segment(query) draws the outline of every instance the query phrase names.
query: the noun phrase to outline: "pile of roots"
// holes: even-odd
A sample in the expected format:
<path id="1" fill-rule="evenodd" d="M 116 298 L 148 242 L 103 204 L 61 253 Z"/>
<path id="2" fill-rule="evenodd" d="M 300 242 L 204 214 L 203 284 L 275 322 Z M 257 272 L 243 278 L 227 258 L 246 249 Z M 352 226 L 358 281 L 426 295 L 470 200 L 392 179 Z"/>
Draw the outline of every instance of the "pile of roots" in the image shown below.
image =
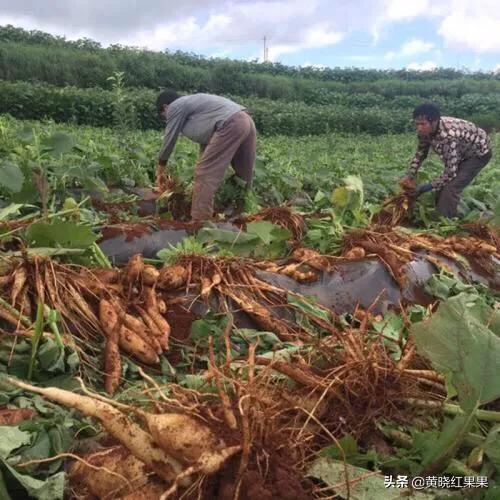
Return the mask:
<path id="1" fill-rule="evenodd" d="M 306 226 L 304 218 L 301 215 L 294 212 L 287 206 L 278 206 L 276 207 L 270 207 L 262 209 L 259 213 L 241 219 L 242 222 L 248 222 L 265 220 L 289 230 L 292 235 L 293 241 L 297 242 L 301 241 L 306 230 Z"/>
<path id="2" fill-rule="evenodd" d="M 121 372 L 120 351 L 130 355 L 144 364 L 155 364 L 159 362 L 159 355 L 168 350 L 170 326 L 164 316 L 166 312 L 166 304 L 155 287 L 170 286 L 157 269 L 144 263 L 141 256 L 135 256 L 123 270 L 94 268 L 60 264 L 49 259 L 34 258 L 13 260 L 10 267 L 0 278 L 2 286 L 0 308 L 0 317 L 10 325 L 10 334 L 33 336 L 32 330 L 37 314 L 38 305 L 42 304 L 59 312 L 62 326 L 63 341 L 86 346 L 93 343 L 100 344 L 103 339 L 106 343 L 104 361 L 106 376 L 105 386 L 108 393 L 113 394 L 119 382 Z M 54 335 L 49 332 L 45 335 Z"/>
<path id="3" fill-rule="evenodd" d="M 114 393 L 120 381 L 121 368 L 120 353 L 128 354 L 143 364 L 154 365 L 159 362 L 159 356 L 169 349 L 170 324 L 166 320 L 170 301 L 189 294 L 199 301 L 207 303 L 212 310 L 222 313 L 238 310 L 245 312 L 261 329 L 276 333 L 280 339 L 290 341 L 309 338 L 311 334 L 296 324 L 292 306 L 287 303 L 288 291 L 268 284 L 256 277 L 257 269 L 275 266 L 269 263 L 256 264 L 244 259 L 218 259 L 200 255 L 182 256 L 175 266 L 167 266 L 159 270 L 145 263 L 140 255 L 135 255 L 123 269 L 89 268 L 58 263 L 52 260 L 37 257 L 13 260 L 0 278 L 1 285 L 0 316 L 9 326 L 8 334 L 32 336 L 37 313 L 37 305 L 42 304 L 59 312 L 64 341 L 82 346 L 84 352 L 89 345 L 105 343 L 104 365 L 106 390 L 110 394 Z M 311 322 L 329 331 L 334 331 L 333 326 L 311 314 Z M 295 265 L 284 266 L 284 273 L 290 276 Z"/>
<path id="4" fill-rule="evenodd" d="M 416 184 L 413 180 L 405 179 L 401 184 L 402 191 L 394 196 L 388 198 L 382 203 L 381 210 L 373 216 L 372 223 L 374 224 L 393 227 L 398 225 L 404 221 L 407 220 L 413 209 L 416 200 L 415 191 Z"/>
<path id="5" fill-rule="evenodd" d="M 500 259 L 500 249 L 498 237 L 493 231 L 488 232 L 489 237 L 487 241 L 478 236 L 460 236 L 456 235 L 444 237 L 428 233 L 413 233 L 382 226 L 376 226 L 369 229 L 357 230 L 347 234 L 344 239 L 343 246 L 343 255 L 377 255 L 391 273 L 396 282 L 402 286 L 406 285 L 407 277 L 405 267 L 411 260 L 419 256 L 424 258 L 441 269 L 452 272 L 446 260 L 455 263 L 460 267 L 469 266 L 477 273 L 487 278 L 496 279 L 498 274 L 498 259 Z"/>
<path id="6" fill-rule="evenodd" d="M 256 354 L 257 343 L 252 344 L 244 358 L 229 358 L 217 364 L 213 339 L 210 338 L 207 355 L 208 367 L 201 374 L 209 391 L 198 392 L 170 383 L 167 390 L 141 371 L 145 382 L 143 393 L 151 402 L 140 407 L 121 404 L 91 393 L 83 387 L 84 396 L 54 388 L 38 388 L 10 378 L 11 383 L 20 388 L 38 393 L 55 402 L 78 410 L 100 422 L 103 428 L 116 442 L 99 451 L 81 455 L 69 468 L 69 481 L 75 497 L 120 498 L 172 498 L 179 494 L 184 498 L 254 499 L 304 499 L 322 496 L 322 490 L 306 478 L 308 464 L 321 448 L 338 443 L 337 438 L 349 433 L 362 442 L 376 433 L 375 420 L 389 417 L 405 423 L 412 418 L 404 408 L 409 398 L 443 399 L 446 393 L 442 379 L 417 356 L 411 341 L 402 346 L 402 355 L 398 363 L 392 359 L 380 335 L 371 333 L 369 312 L 361 314 L 353 327 L 329 336 L 296 352 L 291 359 L 262 357 Z"/>

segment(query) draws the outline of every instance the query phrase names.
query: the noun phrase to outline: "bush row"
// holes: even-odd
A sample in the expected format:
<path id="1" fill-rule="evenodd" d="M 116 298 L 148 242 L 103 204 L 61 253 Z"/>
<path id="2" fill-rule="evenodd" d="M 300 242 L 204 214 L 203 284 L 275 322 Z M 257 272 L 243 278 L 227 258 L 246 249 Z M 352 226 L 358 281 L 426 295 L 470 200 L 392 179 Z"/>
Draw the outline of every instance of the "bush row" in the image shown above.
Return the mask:
<path id="1" fill-rule="evenodd" d="M 154 103 L 158 93 L 150 89 L 130 89 L 118 97 L 114 92 L 97 88 L 81 89 L 74 87 L 58 87 L 45 84 L 32 84 L 25 82 L 0 81 L 0 113 L 7 113 L 22 119 L 40 119 L 49 118 L 59 122 L 67 122 L 97 126 L 125 125 L 130 128 L 149 129 L 160 129 L 164 124 L 157 119 Z M 377 105 L 376 100 L 356 105 L 347 101 L 324 105 L 308 105 L 302 102 L 290 102 L 258 98 L 233 97 L 234 100 L 244 105 L 251 111 L 260 133 L 268 135 L 280 134 L 291 135 L 316 135 L 331 131 L 362 132 L 377 134 L 408 131 L 412 128 L 411 119 L 412 108 L 420 101 L 415 97 L 406 99 L 400 98 Z M 437 95 L 434 100 L 440 104 L 445 114 L 471 119 L 488 128 L 500 128 L 500 98 L 472 95 L 456 100 L 447 99 Z"/>
<path id="2" fill-rule="evenodd" d="M 455 79 L 413 80 L 402 74 L 399 78 L 394 75 L 376 80 L 344 81 L 340 78 L 333 80 L 322 80 L 301 75 L 274 74 L 247 70 L 242 62 L 223 60 L 206 65 L 196 64 L 196 58 L 187 59 L 158 52 L 113 48 L 94 50 L 63 46 L 38 45 L 13 42 L 0 42 L 0 80 L 42 82 L 62 87 L 69 85 L 85 88 L 93 87 L 110 88 L 108 77 L 117 72 L 125 72 L 125 84 L 130 87 L 144 87 L 156 90 L 167 87 L 173 87 L 186 92 L 204 92 L 300 101 L 310 104 L 336 104 L 338 94 L 352 94 L 357 96 L 369 93 L 375 96 L 390 98 L 401 96 L 419 96 L 424 99 L 436 95 L 457 98 L 470 93 L 500 95 L 500 79 L 476 79 L 462 75 Z"/>
<path id="3" fill-rule="evenodd" d="M 238 73 L 261 73 L 276 76 L 299 77 L 325 81 L 346 83 L 355 82 L 371 82 L 388 79 L 408 81 L 437 80 L 455 80 L 463 78 L 477 80 L 500 80 L 500 75 L 492 72 L 477 72 L 463 71 L 451 68 L 440 68 L 428 71 L 414 71 L 403 69 L 391 69 L 333 68 L 301 67 L 289 66 L 276 62 L 259 63 L 258 61 L 245 61 L 216 58 L 206 58 L 197 54 L 178 51 L 173 53 L 167 50 L 163 53 L 156 52 L 140 51 L 136 48 L 123 46 L 116 44 L 104 49 L 99 42 L 86 38 L 75 40 L 66 40 L 65 37 L 56 36 L 37 30 L 28 30 L 10 25 L 0 26 L 0 42 L 15 42 L 19 44 L 49 47 L 52 51 L 56 48 L 68 48 L 100 54 L 122 52 L 132 56 L 138 52 L 151 58 L 154 54 L 164 56 L 172 61 L 193 68 L 213 69 L 222 65 L 225 70 Z"/>

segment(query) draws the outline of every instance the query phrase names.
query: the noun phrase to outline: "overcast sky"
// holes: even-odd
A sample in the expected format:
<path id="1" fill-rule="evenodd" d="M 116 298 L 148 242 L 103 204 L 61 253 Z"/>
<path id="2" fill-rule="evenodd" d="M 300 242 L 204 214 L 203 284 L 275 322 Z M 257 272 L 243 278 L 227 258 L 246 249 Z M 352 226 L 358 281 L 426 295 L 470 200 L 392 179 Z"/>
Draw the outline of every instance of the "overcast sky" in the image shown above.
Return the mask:
<path id="1" fill-rule="evenodd" d="M 438 66 L 500 71 L 500 0 L 237 0 L 216 1 L 206 0 L 0 0 L 0 25 L 11 24 L 28 29 L 37 29 L 72 39 L 88 37 L 104 44 L 118 43 L 160 50 L 164 49 L 189 51 L 208 56 L 241 59 L 263 59 L 263 37 L 267 39 L 270 60 L 292 65 L 349 66 L 372 68 L 396 68 L 429 69 Z"/>

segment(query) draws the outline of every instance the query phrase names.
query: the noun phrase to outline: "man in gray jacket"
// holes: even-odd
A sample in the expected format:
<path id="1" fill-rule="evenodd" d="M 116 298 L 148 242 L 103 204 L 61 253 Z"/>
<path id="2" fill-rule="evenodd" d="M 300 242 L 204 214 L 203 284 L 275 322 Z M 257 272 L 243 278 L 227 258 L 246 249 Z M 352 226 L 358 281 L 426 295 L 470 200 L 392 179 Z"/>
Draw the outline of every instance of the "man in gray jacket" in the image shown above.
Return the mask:
<path id="1" fill-rule="evenodd" d="M 254 122 L 244 107 L 222 97 L 203 93 L 185 96 L 179 96 L 173 89 L 163 91 L 158 97 L 157 102 L 158 113 L 166 121 L 166 126 L 163 144 L 159 154 L 157 177 L 161 177 L 180 133 L 199 144 L 201 153 L 196 165 L 191 210 L 192 220 L 206 220 L 212 218 L 215 193 L 222 183 L 226 169 L 231 164 L 237 176 L 246 182 L 247 189 L 251 188 L 256 152 L 256 131 Z"/>

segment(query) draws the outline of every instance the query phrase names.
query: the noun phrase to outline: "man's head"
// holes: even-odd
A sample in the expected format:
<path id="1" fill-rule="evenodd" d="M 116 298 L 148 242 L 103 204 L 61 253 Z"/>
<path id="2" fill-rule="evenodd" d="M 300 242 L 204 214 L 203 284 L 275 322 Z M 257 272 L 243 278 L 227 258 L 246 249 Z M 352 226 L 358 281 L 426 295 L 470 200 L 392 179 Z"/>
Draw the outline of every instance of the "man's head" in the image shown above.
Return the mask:
<path id="1" fill-rule="evenodd" d="M 160 93 L 158 97 L 156 102 L 157 110 L 159 116 L 164 119 L 166 118 L 166 113 L 169 105 L 178 98 L 180 97 L 174 89 L 166 89 Z"/>
<path id="2" fill-rule="evenodd" d="M 415 108 L 413 112 L 413 117 L 416 129 L 417 129 L 417 134 L 422 137 L 428 137 L 436 131 L 441 115 L 438 107 L 429 103 L 425 103 Z"/>

